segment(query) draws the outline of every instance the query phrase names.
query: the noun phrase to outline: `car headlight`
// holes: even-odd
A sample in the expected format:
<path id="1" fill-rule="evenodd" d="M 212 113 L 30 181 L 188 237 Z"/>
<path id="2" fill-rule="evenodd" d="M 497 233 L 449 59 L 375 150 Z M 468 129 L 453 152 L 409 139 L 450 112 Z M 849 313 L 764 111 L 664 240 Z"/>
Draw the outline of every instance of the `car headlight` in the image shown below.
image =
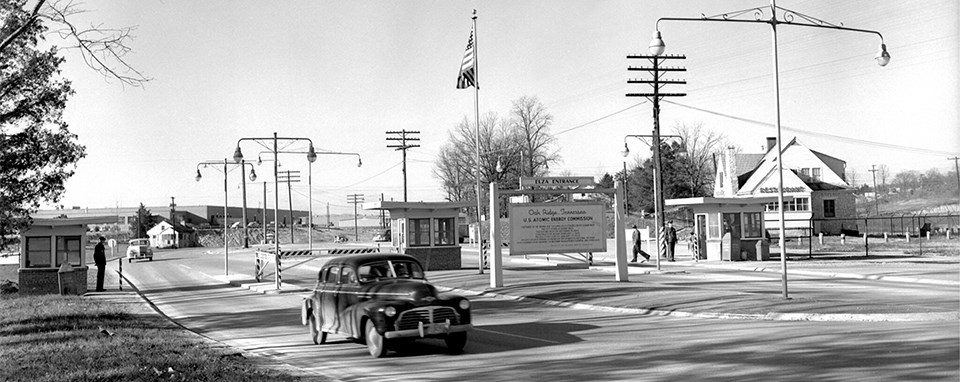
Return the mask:
<path id="1" fill-rule="evenodd" d="M 390 306 L 383 309 L 384 314 L 388 317 L 392 317 L 396 315 L 397 312 L 395 308 L 391 306 Z"/>
<path id="2" fill-rule="evenodd" d="M 459 302 L 459 308 L 462 310 L 468 310 L 470 307 L 470 302 L 466 299 L 461 299 Z"/>

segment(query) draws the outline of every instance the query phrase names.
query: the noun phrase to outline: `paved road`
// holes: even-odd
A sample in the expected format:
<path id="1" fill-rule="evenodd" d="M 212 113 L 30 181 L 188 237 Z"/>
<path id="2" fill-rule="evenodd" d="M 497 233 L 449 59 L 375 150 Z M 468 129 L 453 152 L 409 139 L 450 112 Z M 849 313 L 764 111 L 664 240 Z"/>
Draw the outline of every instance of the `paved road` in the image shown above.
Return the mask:
<path id="1" fill-rule="evenodd" d="M 224 282 L 222 251 L 181 250 L 158 252 L 155 261 L 123 265 L 125 274 L 153 304 L 178 323 L 211 339 L 315 373 L 350 381 L 533 380 L 568 381 L 597 380 L 679 380 L 683 379 L 756 380 L 792 379 L 861 380 L 956 380 L 960 374 L 960 328 L 956 319 L 866 322 L 858 321 L 793 321 L 687 318 L 630 310 L 654 307 L 660 312 L 709 312 L 764 313 L 772 310 L 826 314 L 864 311 L 880 315 L 957 312 L 957 287 L 818 277 L 791 277 L 795 299 L 784 303 L 779 297 L 779 275 L 688 266 L 682 273 L 633 275 L 630 283 L 613 283 L 613 274 L 589 269 L 557 269 L 534 264 L 512 264 L 505 274 L 508 287 L 492 290 L 485 289 L 486 278 L 471 270 L 428 273 L 436 284 L 484 294 L 473 295 L 475 326 L 463 355 L 448 355 L 441 341 L 420 341 L 379 361 L 370 358 L 364 347 L 334 335 L 326 345 L 313 345 L 299 321 L 300 293 L 262 294 Z M 283 273 L 291 289 L 310 286 L 318 265 L 315 261 L 301 263 Z M 231 251 L 231 272 L 253 274 L 250 252 Z M 585 294 L 591 297 L 585 307 L 616 307 L 620 310 L 574 309 L 547 302 L 574 301 Z M 850 307 L 851 299 L 834 297 L 855 294 L 871 302 Z M 253 281 L 233 274 L 234 284 Z M 510 296 L 528 296 L 520 302 Z"/>

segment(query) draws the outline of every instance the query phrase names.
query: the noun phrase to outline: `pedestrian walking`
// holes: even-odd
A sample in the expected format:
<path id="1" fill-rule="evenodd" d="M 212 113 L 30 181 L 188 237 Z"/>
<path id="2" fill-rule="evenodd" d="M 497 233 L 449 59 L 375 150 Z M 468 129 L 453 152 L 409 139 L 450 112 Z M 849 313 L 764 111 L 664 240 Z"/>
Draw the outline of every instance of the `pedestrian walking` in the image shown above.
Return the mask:
<path id="1" fill-rule="evenodd" d="M 645 262 L 649 260 L 649 255 L 645 253 L 641 250 L 641 235 L 636 224 L 632 225 L 633 231 L 632 235 L 633 243 L 633 257 L 631 262 L 637 262 L 638 255 L 644 256 L 644 260 L 641 261 L 641 263 Z"/>
<path id="2" fill-rule="evenodd" d="M 675 250 L 675 246 L 678 240 L 675 228 L 673 226 L 672 220 L 668 221 L 666 231 L 667 253 L 667 257 L 668 261 L 675 261 L 674 256 Z"/>
<path id="3" fill-rule="evenodd" d="M 105 270 L 106 265 L 105 248 L 104 241 L 105 243 L 105 238 L 103 236 L 99 236 L 99 241 L 94 250 L 94 255 L 93 255 L 95 264 L 97 267 L 97 275 L 96 292 L 103 292 L 104 290 L 103 286 L 104 282 Z"/>

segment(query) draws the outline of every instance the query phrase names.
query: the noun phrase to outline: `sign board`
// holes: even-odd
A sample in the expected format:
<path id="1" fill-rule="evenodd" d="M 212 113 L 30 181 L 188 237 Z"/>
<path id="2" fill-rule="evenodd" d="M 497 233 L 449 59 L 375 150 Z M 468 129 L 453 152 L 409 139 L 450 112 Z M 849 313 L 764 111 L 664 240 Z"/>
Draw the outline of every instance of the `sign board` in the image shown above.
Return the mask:
<path id="1" fill-rule="evenodd" d="M 576 187 L 595 186 L 595 181 L 593 177 L 536 177 L 530 178 L 520 177 L 520 188 L 535 188 Z"/>
<path id="2" fill-rule="evenodd" d="M 510 251 L 512 255 L 584 252 L 606 252 L 606 241 L 604 212 L 605 206 L 601 203 L 541 203 L 511 204 L 509 209 L 510 217 Z"/>

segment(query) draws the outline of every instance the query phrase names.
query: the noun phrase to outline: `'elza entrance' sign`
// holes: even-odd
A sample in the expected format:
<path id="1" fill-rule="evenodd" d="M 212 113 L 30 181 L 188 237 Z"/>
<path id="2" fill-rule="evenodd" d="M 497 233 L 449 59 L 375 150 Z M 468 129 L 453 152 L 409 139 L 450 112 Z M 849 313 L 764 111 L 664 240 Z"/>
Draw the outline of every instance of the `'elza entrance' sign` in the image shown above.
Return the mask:
<path id="1" fill-rule="evenodd" d="M 606 252 L 606 242 L 604 208 L 603 203 L 584 202 L 582 203 L 541 203 L 511 204 L 509 210 L 511 235 L 510 240 L 510 255 L 582 252 Z"/>
<path id="2" fill-rule="evenodd" d="M 528 178 L 520 177 L 520 188 L 552 188 L 561 187 L 572 188 L 590 186 L 595 186 L 595 181 L 593 177 L 538 177 Z"/>

